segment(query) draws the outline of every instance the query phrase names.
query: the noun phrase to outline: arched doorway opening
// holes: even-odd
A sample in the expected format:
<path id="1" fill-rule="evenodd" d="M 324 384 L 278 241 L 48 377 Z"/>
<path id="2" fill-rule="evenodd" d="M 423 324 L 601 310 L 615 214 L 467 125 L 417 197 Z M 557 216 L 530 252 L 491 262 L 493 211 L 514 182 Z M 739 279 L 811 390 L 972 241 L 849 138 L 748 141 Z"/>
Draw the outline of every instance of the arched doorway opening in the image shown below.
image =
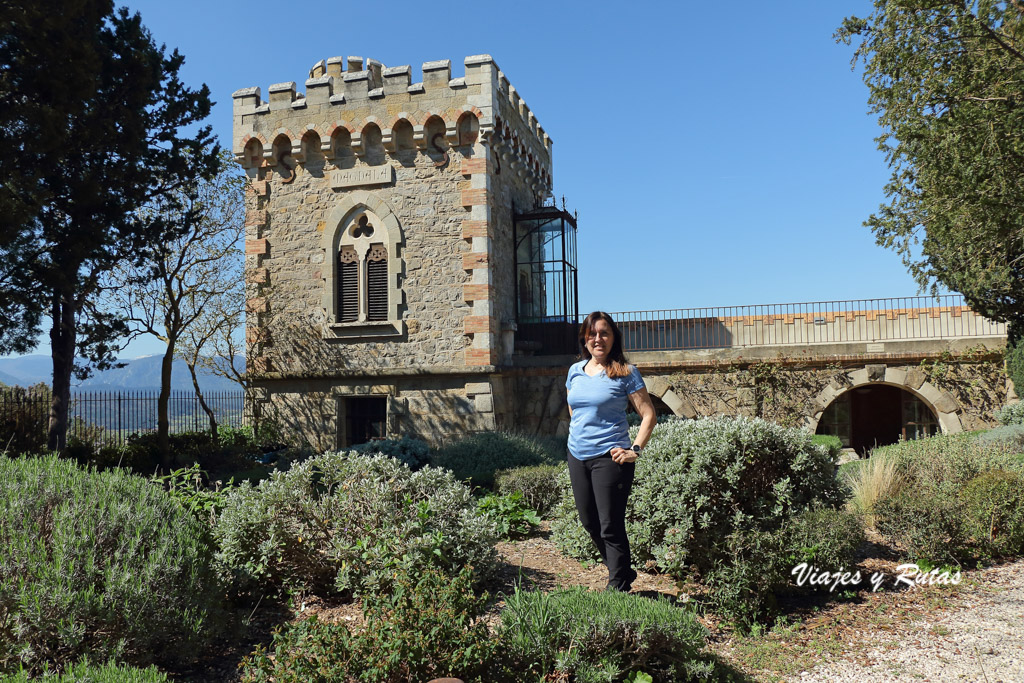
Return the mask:
<path id="1" fill-rule="evenodd" d="M 659 397 L 655 395 L 650 395 L 651 400 L 657 416 L 675 416 L 676 413 Z M 635 415 L 636 412 L 631 402 L 627 402 L 627 415 Z M 635 418 L 631 418 L 631 420 L 639 420 L 639 415 Z"/>
<path id="2" fill-rule="evenodd" d="M 901 439 L 907 440 L 934 435 L 940 431 L 937 417 L 925 402 L 911 392 L 896 386 L 877 383 L 871 383 L 850 389 L 835 399 L 823 412 L 817 426 L 816 433 L 834 435 L 840 438 L 844 448 L 852 448 L 863 457 L 871 448 L 895 443 Z"/>

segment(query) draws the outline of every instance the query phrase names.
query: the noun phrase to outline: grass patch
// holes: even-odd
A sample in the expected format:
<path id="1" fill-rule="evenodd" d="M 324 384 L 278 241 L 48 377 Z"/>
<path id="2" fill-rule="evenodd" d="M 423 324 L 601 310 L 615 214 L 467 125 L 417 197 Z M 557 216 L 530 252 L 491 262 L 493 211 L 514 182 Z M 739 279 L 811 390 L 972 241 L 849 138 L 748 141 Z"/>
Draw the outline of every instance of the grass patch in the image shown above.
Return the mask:
<path id="1" fill-rule="evenodd" d="M 881 501 L 896 495 L 906 482 L 906 478 L 894 459 L 877 455 L 859 463 L 858 467 L 841 472 L 842 481 L 850 488 L 851 495 L 848 505 L 853 511 L 870 517 L 876 504 Z"/>

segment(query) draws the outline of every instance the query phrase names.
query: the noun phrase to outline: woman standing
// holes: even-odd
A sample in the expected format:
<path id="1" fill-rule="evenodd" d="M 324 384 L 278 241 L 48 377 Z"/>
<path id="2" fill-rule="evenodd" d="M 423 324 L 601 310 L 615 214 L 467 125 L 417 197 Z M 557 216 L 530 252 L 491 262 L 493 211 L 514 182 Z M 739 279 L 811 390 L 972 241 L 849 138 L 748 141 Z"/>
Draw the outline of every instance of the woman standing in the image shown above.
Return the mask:
<path id="1" fill-rule="evenodd" d="M 608 589 L 629 591 L 637 575 L 632 568 L 625 522 L 626 503 L 634 480 L 635 461 L 650 437 L 656 422 L 656 413 L 638 370 L 625 361 L 619 329 L 607 313 L 596 311 L 587 316 L 579 332 L 582 360 L 570 367 L 566 384 L 570 416 L 568 465 L 575 502 L 581 523 L 591 536 L 608 568 Z M 643 419 L 635 443 L 630 443 L 626 414 L 627 402 L 631 403 Z"/>

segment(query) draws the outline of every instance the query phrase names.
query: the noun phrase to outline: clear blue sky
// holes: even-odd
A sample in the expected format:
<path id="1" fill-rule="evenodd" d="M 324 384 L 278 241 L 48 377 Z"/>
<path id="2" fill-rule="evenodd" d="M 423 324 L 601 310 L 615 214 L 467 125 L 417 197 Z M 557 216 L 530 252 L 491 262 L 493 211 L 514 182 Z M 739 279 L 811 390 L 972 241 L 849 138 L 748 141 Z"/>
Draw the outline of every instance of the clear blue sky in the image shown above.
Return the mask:
<path id="1" fill-rule="evenodd" d="M 896 254 L 878 247 L 863 221 L 884 199 L 882 187 L 890 175 L 873 139 L 880 133 L 874 116 L 867 115 L 867 88 L 850 68 L 851 48 L 833 43 L 832 34 L 845 15 L 869 13 L 868 0 L 794 0 L 722 3 L 656 2 L 398 2 L 318 3 L 253 0 L 135 0 L 126 4 L 138 12 L 157 40 L 185 54 L 184 80 L 191 85 L 208 84 L 217 103 L 210 121 L 225 146 L 231 146 L 231 93 L 237 89 L 276 83 L 296 80 L 301 91 L 311 65 L 324 58 L 353 55 L 376 58 L 388 66 L 411 64 L 416 82 L 422 61 L 452 59 L 453 76 L 462 75 L 465 55 L 490 53 L 554 140 L 554 192 L 579 214 L 580 309 L 613 311 L 908 296 L 918 291 Z M 160 352 L 158 344 L 130 346 L 125 356 Z"/>

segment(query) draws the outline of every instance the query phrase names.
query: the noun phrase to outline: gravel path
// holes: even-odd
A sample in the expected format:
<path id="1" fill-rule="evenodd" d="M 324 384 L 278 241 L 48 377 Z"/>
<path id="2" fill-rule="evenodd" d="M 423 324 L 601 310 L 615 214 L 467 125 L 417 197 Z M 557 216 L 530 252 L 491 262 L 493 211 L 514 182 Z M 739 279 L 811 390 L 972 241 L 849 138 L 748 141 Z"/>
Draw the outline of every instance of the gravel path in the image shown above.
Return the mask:
<path id="1" fill-rule="evenodd" d="M 976 572 L 976 584 L 965 586 L 949 608 L 934 613 L 926 620 L 909 621 L 861 650 L 792 677 L 792 681 L 809 682 L 970 681 L 1024 683 L 1024 560 Z"/>

